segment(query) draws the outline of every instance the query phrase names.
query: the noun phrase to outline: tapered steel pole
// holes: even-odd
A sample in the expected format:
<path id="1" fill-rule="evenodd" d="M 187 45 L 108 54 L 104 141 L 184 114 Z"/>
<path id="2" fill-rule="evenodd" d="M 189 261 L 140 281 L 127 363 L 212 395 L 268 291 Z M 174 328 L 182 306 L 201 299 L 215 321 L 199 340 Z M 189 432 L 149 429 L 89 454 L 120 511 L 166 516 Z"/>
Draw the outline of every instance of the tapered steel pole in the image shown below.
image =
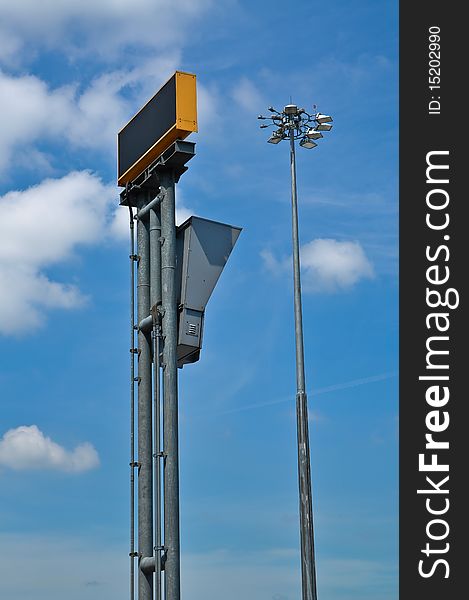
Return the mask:
<path id="1" fill-rule="evenodd" d="M 165 570 L 165 600 L 180 600 L 180 594 L 179 484 L 178 447 L 178 392 L 177 369 L 177 306 L 175 272 L 176 268 L 175 186 L 174 170 L 169 169 L 160 172 L 160 178 L 163 194 L 161 205 L 161 228 L 162 236 L 161 259 L 162 309 L 163 357 L 163 440 L 164 462 L 164 544 L 166 553 Z"/>
<path id="2" fill-rule="evenodd" d="M 299 244 L 295 146 L 295 134 L 293 117 L 290 116 L 290 141 L 291 190 L 292 206 L 292 229 L 294 296 L 295 335 L 296 347 L 296 383 L 297 387 L 296 400 L 298 454 L 299 500 L 301 552 L 302 593 L 302 600 L 317 600 L 312 503 L 312 493 L 310 467 L 310 457 L 308 423 L 307 397 L 305 383 L 304 351 L 303 334 Z"/>
<path id="3" fill-rule="evenodd" d="M 153 556 L 152 505 L 153 498 L 152 469 L 152 354 L 150 333 L 145 333 L 139 330 L 138 335 L 138 550 L 140 559 Z M 149 221 L 148 217 L 138 220 L 137 231 L 137 248 L 138 256 L 137 279 L 137 322 L 139 323 L 150 314 L 150 242 Z M 153 590 L 153 573 L 144 573 L 139 567 L 138 600 L 152 600 Z M 147 192 L 139 192 L 138 207 L 142 208 L 147 202 Z"/>

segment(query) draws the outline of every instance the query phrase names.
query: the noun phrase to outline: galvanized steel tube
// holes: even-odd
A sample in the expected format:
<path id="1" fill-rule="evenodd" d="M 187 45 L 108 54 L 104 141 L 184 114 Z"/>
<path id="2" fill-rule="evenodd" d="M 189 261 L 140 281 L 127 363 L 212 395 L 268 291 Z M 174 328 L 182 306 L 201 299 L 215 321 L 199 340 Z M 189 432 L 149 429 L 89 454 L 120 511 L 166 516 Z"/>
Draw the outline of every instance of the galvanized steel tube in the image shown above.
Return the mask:
<path id="1" fill-rule="evenodd" d="M 292 216 L 293 272 L 294 278 L 294 306 L 295 328 L 296 358 L 296 378 L 297 388 L 296 401 L 297 423 L 298 463 L 299 496 L 302 588 L 302 600 L 317 600 L 316 577 L 312 505 L 312 489 L 311 484 L 307 400 L 305 385 L 304 351 L 302 313 L 298 219 L 298 212 L 296 178 L 295 139 L 295 132 L 293 124 L 293 117 L 290 117 L 290 156 L 291 178 Z"/>
<path id="2" fill-rule="evenodd" d="M 159 322 L 154 325 L 152 334 L 154 346 L 154 403 L 153 407 L 154 413 L 153 421 L 154 425 L 154 549 L 155 571 L 155 600 L 161 600 L 162 581 L 161 560 L 161 467 L 161 449 L 160 432 L 161 428 L 160 413 L 161 409 L 160 402 L 160 348 L 161 334 Z"/>
<path id="3" fill-rule="evenodd" d="M 135 257 L 134 222 L 133 209 L 129 205 L 130 229 L 130 336 L 130 549 L 129 553 L 130 561 L 130 600 L 134 600 L 135 594 L 135 492 L 135 390 L 135 355 L 134 351 L 135 341 L 135 264 L 134 255 Z"/>
<path id="4" fill-rule="evenodd" d="M 153 557 L 152 496 L 153 491 L 152 480 L 152 359 L 151 334 L 138 331 L 138 338 L 138 449 L 138 548 L 140 557 Z M 149 219 L 138 219 L 137 232 L 137 250 L 138 254 L 137 285 L 137 319 L 140 323 L 150 312 L 150 250 Z M 139 568 L 138 600 L 152 600 L 153 590 L 153 575 L 142 572 Z M 140 192 L 138 202 L 139 209 L 148 202 L 147 192 Z"/>
<path id="5" fill-rule="evenodd" d="M 155 600 L 161 600 L 162 581 L 161 564 L 161 440 L 161 422 L 160 418 L 161 410 L 160 400 L 161 396 L 160 389 L 160 353 L 161 331 L 159 315 L 158 311 L 153 308 L 161 303 L 161 245 L 160 241 L 161 235 L 160 208 L 157 203 L 153 203 L 150 212 L 150 255 L 151 259 L 150 280 L 150 299 L 153 315 L 153 329 L 152 333 L 153 339 L 153 393 L 154 397 L 153 408 L 153 436 L 154 494 L 154 529 L 155 587 Z"/>
<path id="6" fill-rule="evenodd" d="M 160 181 L 166 192 L 161 204 L 162 246 L 161 250 L 162 294 L 162 332 L 164 341 L 163 352 L 163 380 L 164 388 L 163 411 L 164 451 L 165 455 L 164 468 L 164 543 L 166 552 L 165 573 L 165 600 L 180 600 L 180 551 L 179 528 L 179 478 L 178 455 L 178 396 L 177 373 L 177 307 L 175 273 L 176 267 L 175 189 L 175 178 L 173 169 L 168 169 L 160 173 Z"/>

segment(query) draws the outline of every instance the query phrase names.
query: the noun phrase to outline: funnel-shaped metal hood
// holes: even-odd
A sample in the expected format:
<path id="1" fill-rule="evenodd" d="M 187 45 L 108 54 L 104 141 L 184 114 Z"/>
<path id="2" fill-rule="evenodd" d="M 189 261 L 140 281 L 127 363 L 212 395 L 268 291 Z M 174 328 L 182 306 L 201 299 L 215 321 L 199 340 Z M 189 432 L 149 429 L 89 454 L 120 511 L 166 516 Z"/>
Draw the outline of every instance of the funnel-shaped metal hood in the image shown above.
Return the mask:
<path id="1" fill-rule="evenodd" d="M 179 311 L 178 334 L 178 346 L 177 350 L 179 366 L 198 361 L 202 344 L 204 317 L 205 308 L 231 252 L 241 232 L 241 228 L 220 223 L 197 217 L 191 217 L 177 229 L 177 257 L 176 276 Z"/>
<path id="2" fill-rule="evenodd" d="M 177 228 L 177 267 L 176 280 L 179 286 L 178 293 L 179 304 L 194 310 L 203 311 L 211 295 L 232 250 L 241 232 L 241 228 L 232 226 L 198 217 L 191 217 Z"/>

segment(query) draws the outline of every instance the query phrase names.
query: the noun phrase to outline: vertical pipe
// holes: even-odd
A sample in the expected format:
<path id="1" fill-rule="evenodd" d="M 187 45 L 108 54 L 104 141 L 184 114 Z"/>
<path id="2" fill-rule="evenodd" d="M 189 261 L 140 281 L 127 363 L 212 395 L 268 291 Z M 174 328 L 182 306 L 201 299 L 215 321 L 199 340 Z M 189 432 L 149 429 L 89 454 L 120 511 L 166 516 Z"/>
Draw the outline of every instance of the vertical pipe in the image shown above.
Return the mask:
<path id="1" fill-rule="evenodd" d="M 160 241 L 161 235 L 161 227 L 160 206 L 156 204 L 150 211 L 150 254 L 151 258 L 150 265 L 150 301 L 151 307 L 161 303 L 161 245 Z"/>
<path id="2" fill-rule="evenodd" d="M 161 442 L 160 438 L 161 426 L 160 416 L 161 412 L 160 397 L 161 399 L 160 384 L 160 351 L 161 331 L 160 324 L 155 322 L 153 329 L 154 351 L 154 436 L 154 544 L 155 570 L 155 600 L 161 600 L 162 579 L 161 562 L 161 472 L 160 464 L 161 452 Z"/>
<path id="3" fill-rule="evenodd" d="M 134 352 L 135 338 L 135 264 L 134 255 L 135 257 L 134 222 L 133 209 L 129 205 L 130 229 L 130 331 L 130 549 L 129 553 L 130 559 L 130 600 L 134 600 L 135 596 L 135 490 L 135 384 L 135 356 Z"/>
<path id="4" fill-rule="evenodd" d="M 180 600 L 180 552 L 179 529 L 179 485 L 178 452 L 177 343 L 177 306 L 175 278 L 176 258 L 175 197 L 174 171 L 169 169 L 160 173 L 160 180 L 165 193 L 161 206 L 161 221 L 163 242 L 161 250 L 162 294 L 162 306 L 163 310 L 162 331 L 164 340 L 163 355 L 164 370 L 163 375 L 164 390 L 163 409 L 164 451 L 165 456 L 164 469 L 164 543 L 166 551 L 165 574 L 165 600 Z"/>
<path id="5" fill-rule="evenodd" d="M 138 460 L 139 464 L 138 475 L 138 546 L 140 558 L 153 556 L 152 506 L 152 378 L 151 335 L 139 330 L 138 335 L 138 445 Z M 139 323 L 150 314 L 150 266 L 149 221 L 148 216 L 145 220 L 139 219 L 137 227 L 137 248 L 139 256 L 137 278 L 137 317 Z M 153 578 L 152 573 L 145 573 L 139 568 L 139 600 L 152 600 L 153 588 Z M 137 207 L 142 208 L 147 202 L 147 192 L 140 192 Z"/>
<path id="6" fill-rule="evenodd" d="M 154 392 L 153 414 L 154 462 L 153 484 L 154 488 L 154 541 L 155 575 L 154 587 L 155 593 L 155 600 L 161 600 L 161 500 L 161 425 L 160 416 L 161 412 L 160 399 L 160 352 L 161 330 L 158 313 L 154 311 L 154 306 L 161 304 L 161 229 L 160 208 L 158 205 L 150 210 L 150 303 L 152 308 L 154 321 L 153 326 L 153 362 L 154 368 L 153 372 Z"/>
<path id="7" fill-rule="evenodd" d="M 296 401 L 297 423 L 298 461 L 300 526 L 302 585 L 302 600 L 317 600 L 312 503 L 312 490 L 311 485 L 307 398 L 305 386 L 304 351 L 302 313 L 300 268 L 296 171 L 294 124 L 293 117 L 290 117 L 290 156 L 291 178 L 292 215 L 293 274 L 294 278 L 294 306 L 295 328 L 296 358 L 296 378 L 297 388 Z"/>

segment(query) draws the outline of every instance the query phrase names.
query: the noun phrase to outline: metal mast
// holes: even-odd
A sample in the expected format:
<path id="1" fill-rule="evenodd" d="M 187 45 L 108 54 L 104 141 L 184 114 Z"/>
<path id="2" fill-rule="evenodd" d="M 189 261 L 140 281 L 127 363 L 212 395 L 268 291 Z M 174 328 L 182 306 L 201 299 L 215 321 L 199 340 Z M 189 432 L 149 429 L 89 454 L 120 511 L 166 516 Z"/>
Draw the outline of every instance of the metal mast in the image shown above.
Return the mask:
<path id="1" fill-rule="evenodd" d="M 180 600 L 180 557 L 179 524 L 178 410 L 177 353 L 177 306 L 175 276 L 176 266 L 175 188 L 175 175 L 173 169 L 164 169 L 160 175 L 161 186 L 164 196 L 161 206 L 161 229 L 162 237 L 161 260 L 162 308 L 162 328 L 164 341 L 163 350 L 163 382 L 164 396 L 163 400 L 164 456 L 164 524 L 166 557 L 165 564 L 165 600 Z"/>
<path id="2" fill-rule="evenodd" d="M 118 185 L 124 186 L 119 204 L 129 207 L 130 217 L 131 352 L 130 421 L 130 600 L 134 600 L 138 589 L 138 600 L 180 600 L 180 547 L 178 425 L 178 367 L 198 361 L 201 349 L 205 307 L 240 232 L 240 228 L 192 216 L 177 230 L 175 220 L 175 185 L 187 168 L 186 164 L 195 154 L 195 144 L 182 140 L 197 128 L 195 75 L 177 71 L 118 134 Z M 137 222 L 137 241 L 135 250 L 134 221 Z M 135 292 L 137 296 L 137 312 L 135 316 Z M 135 377 L 135 357 L 139 369 Z M 135 525 L 139 534 L 135 543 Z M 137 438 L 137 459 L 134 453 Z M 138 574 L 135 569 L 138 557 Z"/>
<path id="3" fill-rule="evenodd" d="M 171 158 L 152 167 L 151 172 L 143 175 L 140 182 L 127 187 L 121 195 L 121 204 L 129 205 L 131 229 L 131 415 L 131 464 L 130 585 L 130 600 L 134 600 L 138 592 L 138 600 L 180 600 L 179 482 L 178 451 L 178 359 L 177 355 L 178 335 L 178 304 L 176 290 L 176 255 L 175 184 L 186 169 L 185 162 L 194 156 L 194 144 L 178 147 Z M 135 547 L 135 472 L 137 476 L 137 551 Z M 137 220 L 136 253 L 134 247 L 134 220 Z M 135 418 L 135 385 L 137 385 L 137 418 Z M 137 314 L 135 319 L 134 286 L 137 294 Z M 138 574 L 135 573 L 135 558 L 138 558 Z M 138 371 L 135 377 L 135 355 L 137 359 Z M 135 437 L 137 441 L 137 461 L 135 457 Z M 139 343 L 134 347 L 135 332 Z M 132 207 L 136 208 L 135 217 Z"/>
<path id="4" fill-rule="evenodd" d="M 300 250 L 298 226 L 298 212 L 296 170 L 295 140 L 300 139 L 300 145 L 305 148 L 313 148 L 317 145 L 313 140 L 323 137 L 321 131 L 330 130 L 332 126 L 328 124 L 333 118 L 322 114 L 309 115 L 305 110 L 291 104 L 284 107 L 282 112 L 277 111 L 272 107 L 268 108 L 273 115 L 269 117 L 259 116 L 262 120 L 269 119 L 276 128 L 268 142 L 275 144 L 288 138 L 290 145 L 292 232 L 295 340 L 296 362 L 296 404 L 297 426 L 299 505 L 301 555 L 302 600 L 317 600 L 316 570 L 312 500 L 312 487 L 311 483 L 307 396 L 305 384 L 305 371 L 300 267 Z M 261 124 L 261 129 L 269 126 Z"/>

